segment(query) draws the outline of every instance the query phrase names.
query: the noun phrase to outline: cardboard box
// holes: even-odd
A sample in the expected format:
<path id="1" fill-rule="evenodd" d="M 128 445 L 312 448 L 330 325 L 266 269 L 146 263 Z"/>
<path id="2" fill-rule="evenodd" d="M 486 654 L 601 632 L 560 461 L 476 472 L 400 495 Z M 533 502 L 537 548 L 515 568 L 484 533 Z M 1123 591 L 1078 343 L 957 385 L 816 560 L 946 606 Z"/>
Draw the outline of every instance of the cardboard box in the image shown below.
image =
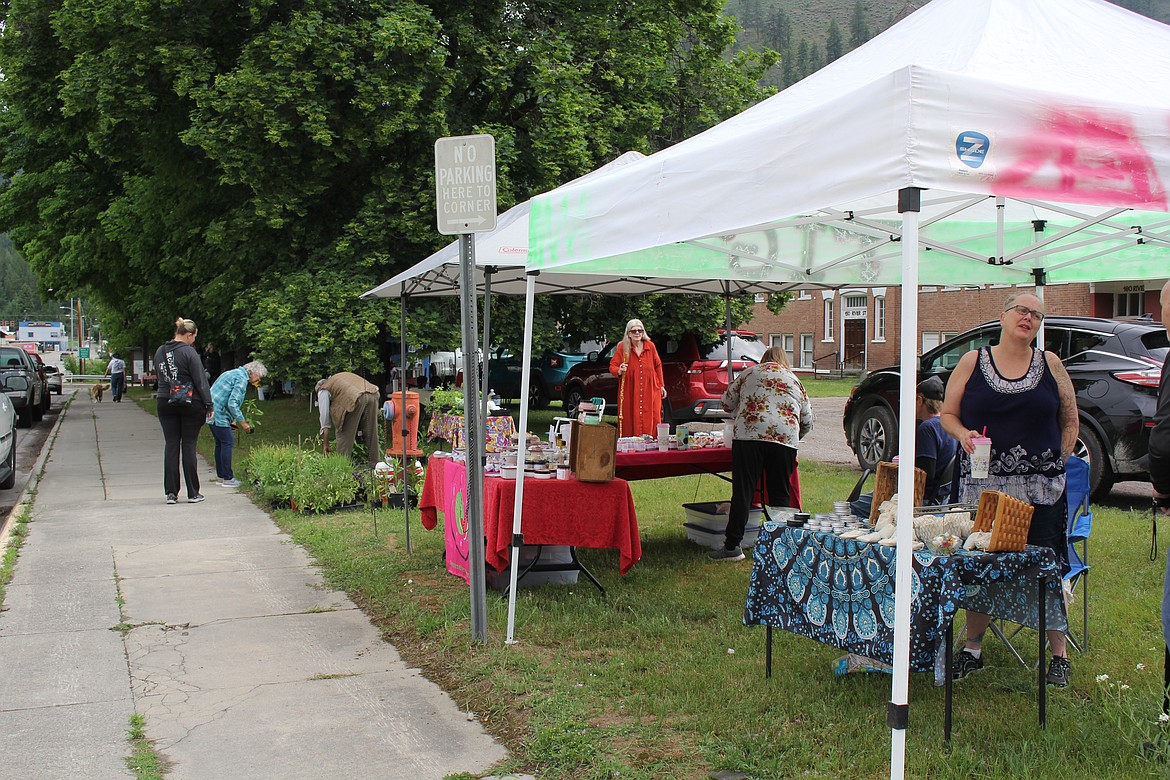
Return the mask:
<path id="1" fill-rule="evenodd" d="M 572 424 L 570 447 L 570 468 L 580 482 L 607 482 L 613 480 L 615 473 L 617 434 L 617 429 L 609 424 L 584 425 L 575 420 Z"/>

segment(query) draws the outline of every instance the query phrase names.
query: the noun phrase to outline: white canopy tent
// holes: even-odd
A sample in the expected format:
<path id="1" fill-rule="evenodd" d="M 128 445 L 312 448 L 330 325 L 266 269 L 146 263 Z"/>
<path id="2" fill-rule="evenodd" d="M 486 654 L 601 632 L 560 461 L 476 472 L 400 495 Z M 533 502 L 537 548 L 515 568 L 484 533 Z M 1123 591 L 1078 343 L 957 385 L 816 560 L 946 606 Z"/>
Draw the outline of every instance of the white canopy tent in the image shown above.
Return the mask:
<path id="1" fill-rule="evenodd" d="M 912 462 L 914 384 L 916 379 L 917 284 L 1013 283 L 1165 278 L 1170 270 L 1167 182 L 1170 178 L 1170 28 L 1100 0 L 935 0 L 886 32 L 801 82 L 708 131 L 604 177 L 567 185 L 532 200 L 528 270 L 621 276 L 633 273 L 662 278 L 748 279 L 779 284 L 902 284 L 900 441 L 910 445 L 905 459 Z M 908 667 L 911 501 L 899 506 L 895 673 L 892 685 L 891 777 L 904 776 Z M 899 495 L 912 496 L 912 471 L 899 473 Z"/>
<path id="2" fill-rule="evenodd" d="M 484 328 L 482 345 L 484 360 L 482 396 L 484 405 L 483 417 L 487 416 L 487 363 L 491 341 L 490 302 L 493 294 L 526 295 L 526 346 L 522 366 L 522 397 L 527 399 L 530 383 L 533 294 L 599 294 L 629 296 L 653 294 L 720 294 L 726 297 L 749 292 L 781 292 L 785 290 L 819 286 L 810 282 L 786 283 L 729 278 L 640 276 L 636 272 L 620 275 L 586 273 L 578 274 L 563 270 L 542 274 L 533 273 L 526 267 L 531 201 L 526 201 L 499 215 L 495 230 L 474 235 L 474 276 L 475 292 L 484 296 Z M 460 248 L 458 239 L 437 251 L 422 261 L 361 295 L 363 299 L 393 297 L 402 297 L 402 332 L 405 332 L 406 300 L 414 296 L 452 296 L 461 293 Z M 641 153 L 630 151 L 594 171 L 571 182 L 575 184 L 609 175 L 646 157 Z M 513 640 L 518 550 L 513 549 L 507 641 Z M 519 539 L 522 529 L 523 483 L 518 481 L 514 511 L 514 538 Z M 527 431 L 528 404 L 521 406 L 519 430 Z M 728 366 L 732 360 L 732 341 L 728 339 Z M 518 469 L 523 470 L 523 454 L 521 450 Z M 729 299 L 727 330 L 731 329 Z M 483 491 L 480 486 L 469 486 L 473 490 Z M 409 518 L 406 536 L 409 543 Z"/>

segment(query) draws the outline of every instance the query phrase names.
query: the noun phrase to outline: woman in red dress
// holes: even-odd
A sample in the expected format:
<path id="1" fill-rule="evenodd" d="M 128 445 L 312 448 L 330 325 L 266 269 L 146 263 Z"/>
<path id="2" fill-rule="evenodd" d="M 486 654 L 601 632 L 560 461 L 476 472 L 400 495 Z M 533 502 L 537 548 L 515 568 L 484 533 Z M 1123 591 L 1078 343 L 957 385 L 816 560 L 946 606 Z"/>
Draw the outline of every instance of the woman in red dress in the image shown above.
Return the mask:
<path id="1" fill-rule="evenodd" d="M 615 349 L 610 365 L 610 372 L 619 377 L 619 387 L 624 387 L 619 399 L 620 409 L 619 436 L 634 436 L 644 434 L 655 436 L 662 416 L 662 399 L 666 397 L 661 361 L 654 345 L 650 340 L 641 321 L 637 319 L 632 319 L 627 323 L 622 341 Z"/>

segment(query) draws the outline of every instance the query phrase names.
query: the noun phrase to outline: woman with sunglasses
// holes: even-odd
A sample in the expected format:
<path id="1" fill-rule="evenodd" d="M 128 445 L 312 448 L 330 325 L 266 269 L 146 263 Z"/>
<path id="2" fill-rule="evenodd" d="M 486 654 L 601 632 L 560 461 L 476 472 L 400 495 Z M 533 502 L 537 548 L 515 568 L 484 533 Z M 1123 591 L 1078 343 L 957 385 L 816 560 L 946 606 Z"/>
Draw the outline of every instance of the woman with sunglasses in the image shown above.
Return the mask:
<path id="1" fill-rule="evenodd" d="M 626 326 L 623 339 L 614 351 L 610 366 L 610 372 L 619 378 L 619 436 L 624 437 L 645 434 L 655 436 L 662 416 L 662 400 L 666 397 L 661 360 L 640 319 L 630 319 Z"/>
<path id="2" fill-rule="evenodd" d="M 992 441 L 988 477 L 973 478 L 969 458 L 962 459 L 958 500 L 975 503 L 983 490 L 1000 491 L 1034 506 L 1027 543 L 1052 548 L 1062 568 L 1067 566 L 1065 475 L 1065 461 L 1071 454 L 1078 435 L 1079 423 L 1074 388 L 1066 369 L 1057 355 L 1032 346 L 1044 317 L 1043 302 L 1033 293 L 1020 291 L 1008 296 L 1001 316 L 1000 343 L 965 353 L 950 378 L 941 415 L 943 427 L 969 455 L 975 448 L 973 440 L 984 432 Z M 968 611 L 966 646 L 955 655 L 952 678 L 959 679 L 982 667 L 981 642 L 991 617 Z M 1052 686 L 1068 687 L 1070 674 L 1064 632 L 1048 631 L 1052 656 L 1046 681 Z"/>

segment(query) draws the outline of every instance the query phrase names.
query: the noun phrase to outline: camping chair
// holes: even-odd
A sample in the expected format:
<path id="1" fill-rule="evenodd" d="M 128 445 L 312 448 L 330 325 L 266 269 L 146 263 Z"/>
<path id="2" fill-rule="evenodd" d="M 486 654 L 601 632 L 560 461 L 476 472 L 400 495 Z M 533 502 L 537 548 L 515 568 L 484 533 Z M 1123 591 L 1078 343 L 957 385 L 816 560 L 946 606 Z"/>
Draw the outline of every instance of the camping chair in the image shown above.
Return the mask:
<path id="1" fill-rule="evenodd" d="M 1079 587 L 1081 606 L 1081 634 L 1079 640 L 1073 632 L 1070 613 L 1069 628 L 1066 633 L 1068 643 L 1080 653 L 1087 652 L 1089 639 L 1088 620 L 1088 574 L 1090 567 L 1087 561 L 1087 542 L 1091 531 L 1092 513 L 1089 507 L 1090 487 L 1088 462 L 1072 455 L 1065 463 L 1066 475 L 1067 518 L 1066 525 L 1068 569 L 1062 575 L 1066 597 L 1070 602 Z M 996 619 L 991 622 L 989 629 L 999 638 L 1022 665 L 1030 666 L 1013 645 L 1012 641 L 1025 626 L 1016 626 L 1010 631 L 1006 630 L 1003 621 Z"/>

